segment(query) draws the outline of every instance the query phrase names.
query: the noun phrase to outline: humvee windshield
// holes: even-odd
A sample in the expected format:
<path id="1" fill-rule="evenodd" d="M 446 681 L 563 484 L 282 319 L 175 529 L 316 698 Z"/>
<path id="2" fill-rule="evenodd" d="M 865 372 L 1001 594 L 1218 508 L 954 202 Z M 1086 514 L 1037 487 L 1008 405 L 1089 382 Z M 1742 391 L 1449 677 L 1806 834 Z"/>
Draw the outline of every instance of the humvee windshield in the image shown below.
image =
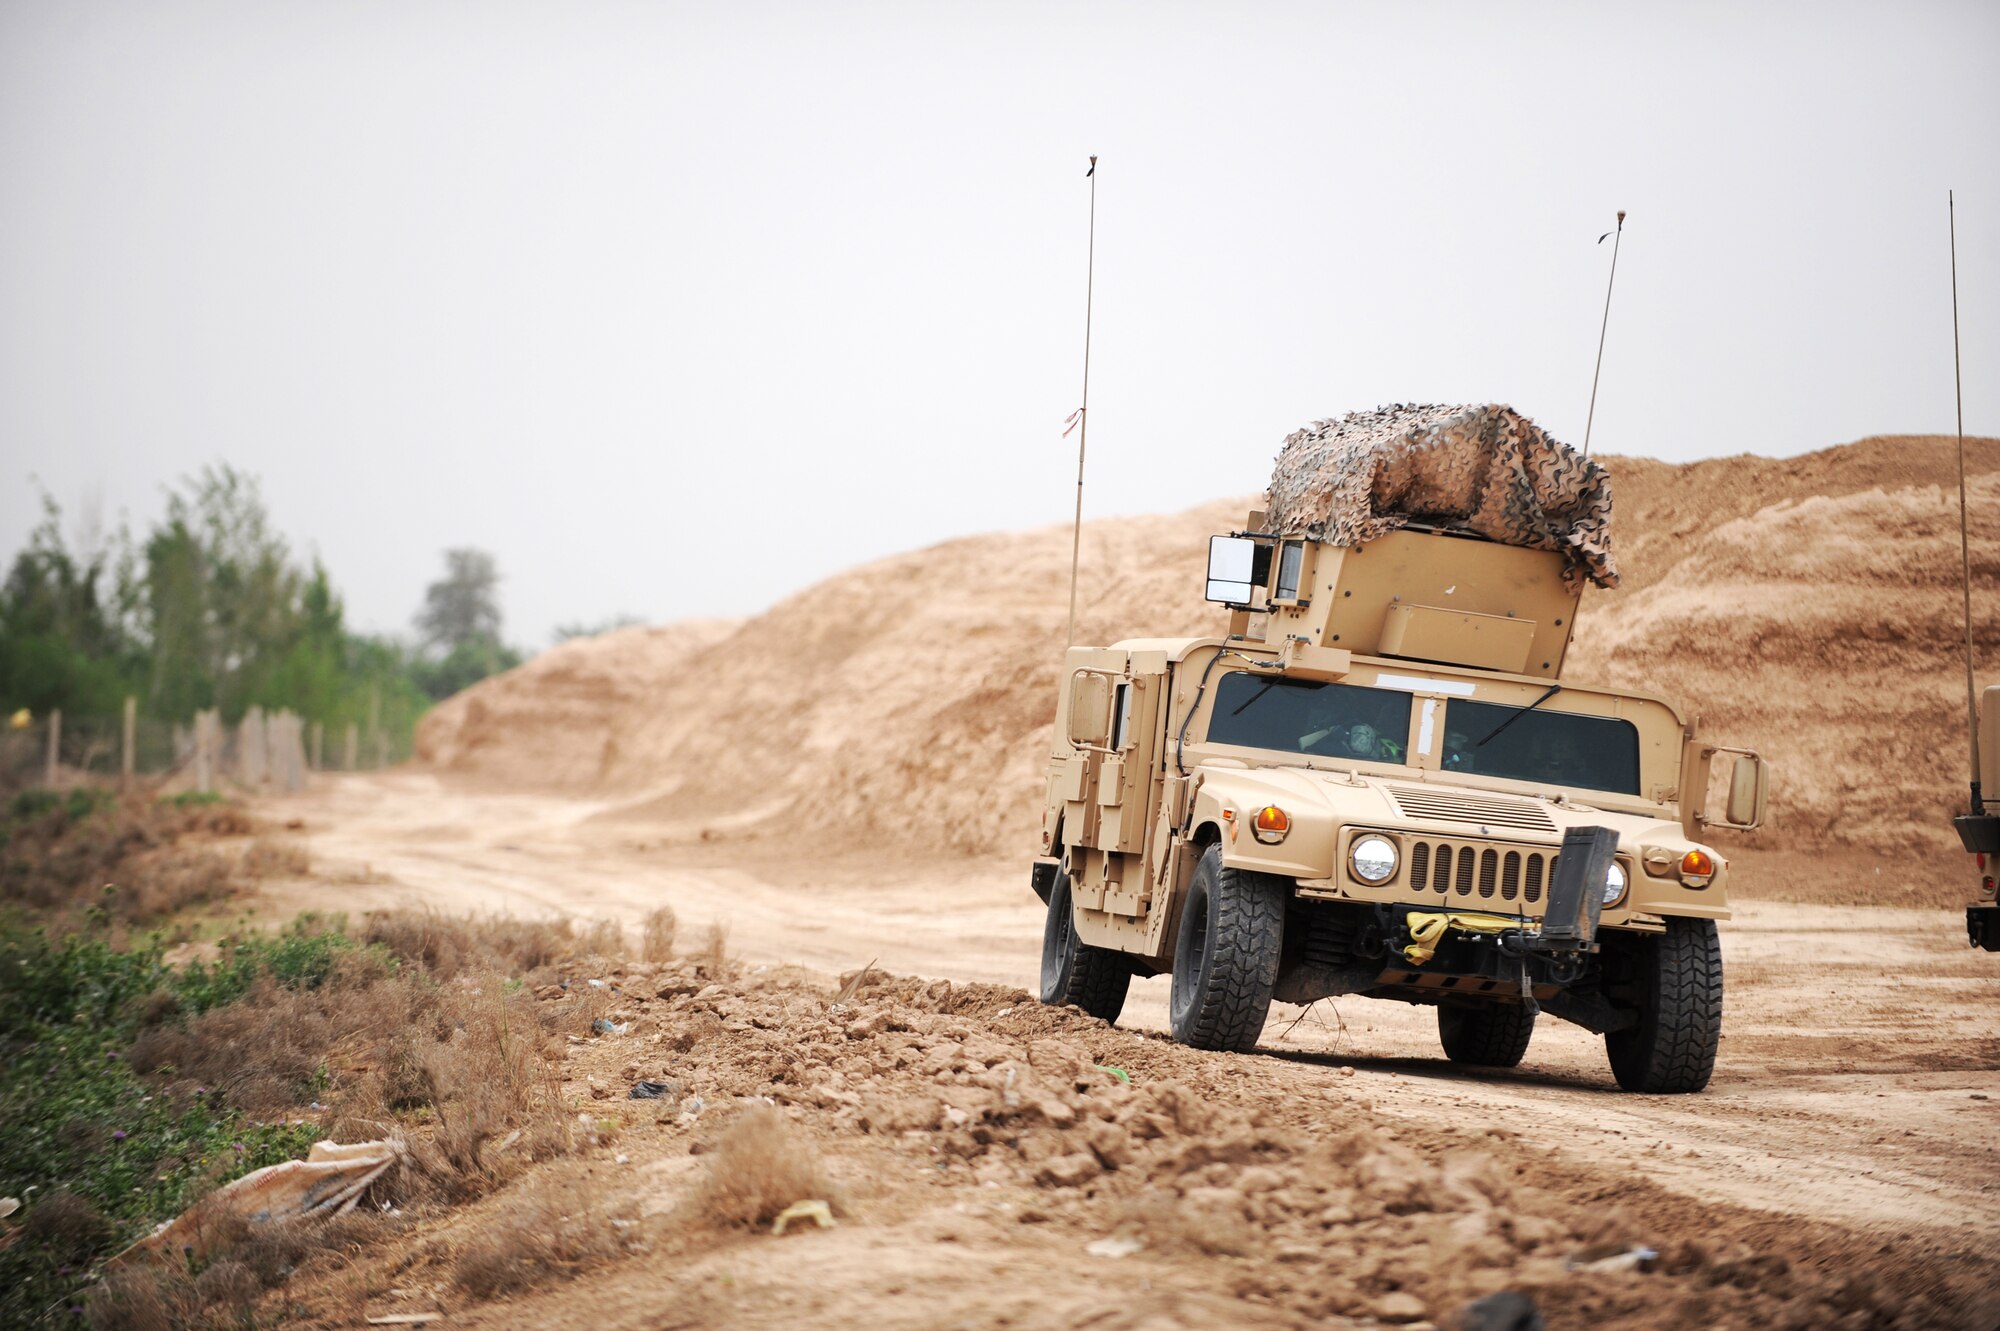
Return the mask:
<path id="1" fill-rule="evenodd" d="M 1221 679 L 1207 738 L 1212 742 L 1306 755 L 1375 762 L 1405 763 L 1412 699 L 1408 693 L 1357 686 L 1268 677 L 1233 671 Z"/>
<path id="2" fill-rule="evenodd" d="M 1401 691 L 1231 672 L 1221 679 L 1207 737 L 1210 742 L 1315 757 L 1406 764 L 1413 695 Z M 1639 735 L 1627 720 L 1454 699 L 1446 703 L 1441 762 L 1446 771 L 1628 794 L 1640 793 Z"/>
<path id="3" fill-rule="evenodd" d="M 1623 719 L 1538 710 L 1522 713 L 1521 708 L 1455 699 L 1447 704 L 1442 765 L 1446 770 L 1628 794 L 1640 793 L 1639 735 L 1635 726 Z"/>

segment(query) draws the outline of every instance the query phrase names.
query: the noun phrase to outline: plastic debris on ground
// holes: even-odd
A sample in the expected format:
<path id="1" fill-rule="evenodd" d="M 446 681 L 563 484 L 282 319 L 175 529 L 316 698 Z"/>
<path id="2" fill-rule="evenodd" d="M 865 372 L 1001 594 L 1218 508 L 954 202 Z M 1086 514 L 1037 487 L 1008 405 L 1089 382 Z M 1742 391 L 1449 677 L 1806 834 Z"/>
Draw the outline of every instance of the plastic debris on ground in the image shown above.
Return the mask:
<path id="1" fill-rule="evenodd" d="M 173 1251 L 200 1258 L 219 1214 L 232 1214 L 256 1223 L 345 1213 L 353 1208 L 367 1188 L 403 1158 L 406 1149 L 399 1140 L 392 1139 L 342 1145 L 324 1140 L 313 1144 L 305 1160 L 284 1162 L 254 1171 L 228 1184 L 110 1259 L 106 1266 L 114 1266 L 143 1251 Z"/>
<path id="2" fill-rule="evenodd" d="M 1099 1239 L 1086 1245 L 1085 1252 L 1091 1255 L 1110 1259 L 1119 1259 L 1141 1251 L 1144 1245 L 1140 1240 L 1126 1236 L 1113 1236 Z"/>
<path id="3" fill-rule="evenodd" d="M 1638 1246 L 1608 1255 L 1580 1254 L 1567 1260 L 1565 1266 L 1569 1271 L 1600 1273 L 1630 1270 L 1649 1270 L 1660 1254 L 1650 1247 Z"/>
<path id="4" fill-rule="evenodd" d="M 811 1220 L 818 1228 L 825 1229 L 834 1227 L 835 1223 L 829 1203 L 824 1200 L 813 1199 L 800 1201 L 787 1207 L 774 1218 L 772 1225 L 772 1235 L 782 1236 L 792 1221 Z"/>

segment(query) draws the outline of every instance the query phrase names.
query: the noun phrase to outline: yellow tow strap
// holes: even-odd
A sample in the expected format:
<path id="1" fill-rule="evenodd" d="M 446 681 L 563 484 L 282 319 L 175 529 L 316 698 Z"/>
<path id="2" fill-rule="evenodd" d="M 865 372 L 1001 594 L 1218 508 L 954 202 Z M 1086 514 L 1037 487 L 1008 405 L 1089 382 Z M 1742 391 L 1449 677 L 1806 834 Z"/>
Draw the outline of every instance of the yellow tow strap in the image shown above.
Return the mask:
<path id="1" fill-rule="evenodd" d="M 1523 922 L 1516 918 L 1473 912 L 1432 912 L 1412 911 L 1405 914 L 1412 941 L 1401 952 L 1413 964 L 1423 965 L 1432 958 L 1447 929 L 1452 928 L 1481 933 L 1496 933 L 1523 928 Z"/>

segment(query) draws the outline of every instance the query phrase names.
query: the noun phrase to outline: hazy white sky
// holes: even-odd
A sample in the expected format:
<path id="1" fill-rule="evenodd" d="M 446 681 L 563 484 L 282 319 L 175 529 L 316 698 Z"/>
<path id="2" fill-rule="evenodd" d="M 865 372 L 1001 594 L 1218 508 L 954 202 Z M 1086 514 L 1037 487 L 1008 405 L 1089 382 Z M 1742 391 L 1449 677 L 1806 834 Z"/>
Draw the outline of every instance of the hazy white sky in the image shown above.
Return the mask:
<path id="1" fill-rule="evenodd" d="M 1101 154 L 1089 515 L 1165 510 L 1260 487 L 1281 436 L 1307 420 L 1391 401 L 1505 400 L 1580 443 L 1615 209 L 1629 209 L 1593 449 L 1680 459 L 1731 452 L 1793 453 L 1876 433 L 1952 429 L 1945 190 L 1956 188 L 1968 430 L 2000 434 L 1992 372 L 2000 341 L 2000 4 L 1123 4 L 199 3 L 0 0 L 0 555 L 11 559 L 34 515 L 33 475 L 70 509 L 91 500 L 144 525 L 174 478 L 217 459 L 257 472 L 282 529 L 329 564 L 359 627 L 404 630 L 446 545 L 486 546 L 501 560 L 509 636 L 535 646 L 557 621 L 750 612 L 838 567 L 960 534 L 1068 519 L 1076 443 L 1060 433 L 1079 391 L 1088 153 Z"/>

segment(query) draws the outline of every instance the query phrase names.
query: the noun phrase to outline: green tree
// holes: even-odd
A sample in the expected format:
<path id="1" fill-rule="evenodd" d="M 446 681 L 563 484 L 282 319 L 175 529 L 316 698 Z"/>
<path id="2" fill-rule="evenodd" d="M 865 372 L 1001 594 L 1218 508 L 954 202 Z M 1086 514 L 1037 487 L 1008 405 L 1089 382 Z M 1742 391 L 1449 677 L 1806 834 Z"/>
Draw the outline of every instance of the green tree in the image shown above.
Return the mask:
<path id="1" fill-rule="evenodd" d="M 499 570 L 491 553 L 462 546 L 445 551 L 446 575 L 428 586 L 424 604 L 415 617 L 425 654 L 412 671 L 420 686 L 435 700 L 448 697 L 482 679 L 520 664 L 521 655 L 501 642 L 502 617 L 498 602 Z"/>
<path id="2" fill-rule="evenodd" d="M 225 464 L 207 467 L 169 494 L 166 517 L 146 544 L 146 601 L 152 671 L 150 699 L 156 710 L 179 717 L 203 706 L 217 706 L 232 723 L 253 703 L 269 697 L 268 682 L 306 629 L 301 597 L 305 579 L 291 563 L 284 540 L 272 531 L 256 479 Z"/>
<path id="3" fill-rule="evenodd" d="M 63 537 L 59 505 L 46 493 L 42 496 L 43 516 L 16 557 L 0 593 L 0 699 L 8 710 L 24 706 L 40 713 L 57 707 L 73 712 L 114 712 L 142 664 L 137 645 L 129 635 L 119 608 L 125 603 L 116 586 L 116 542 L 73 551 Z"/>
<path id="4" fill-rule="evenodd" d="M 493 555 L 475 548 L 464 547 L 445 550 L 446 576 L 428 585 L 425 602 L 415 618 L 424 649 L 448 653 L 471 642 L 499 642 L 502 620 L 498 600 L 499 571 Z"/>

